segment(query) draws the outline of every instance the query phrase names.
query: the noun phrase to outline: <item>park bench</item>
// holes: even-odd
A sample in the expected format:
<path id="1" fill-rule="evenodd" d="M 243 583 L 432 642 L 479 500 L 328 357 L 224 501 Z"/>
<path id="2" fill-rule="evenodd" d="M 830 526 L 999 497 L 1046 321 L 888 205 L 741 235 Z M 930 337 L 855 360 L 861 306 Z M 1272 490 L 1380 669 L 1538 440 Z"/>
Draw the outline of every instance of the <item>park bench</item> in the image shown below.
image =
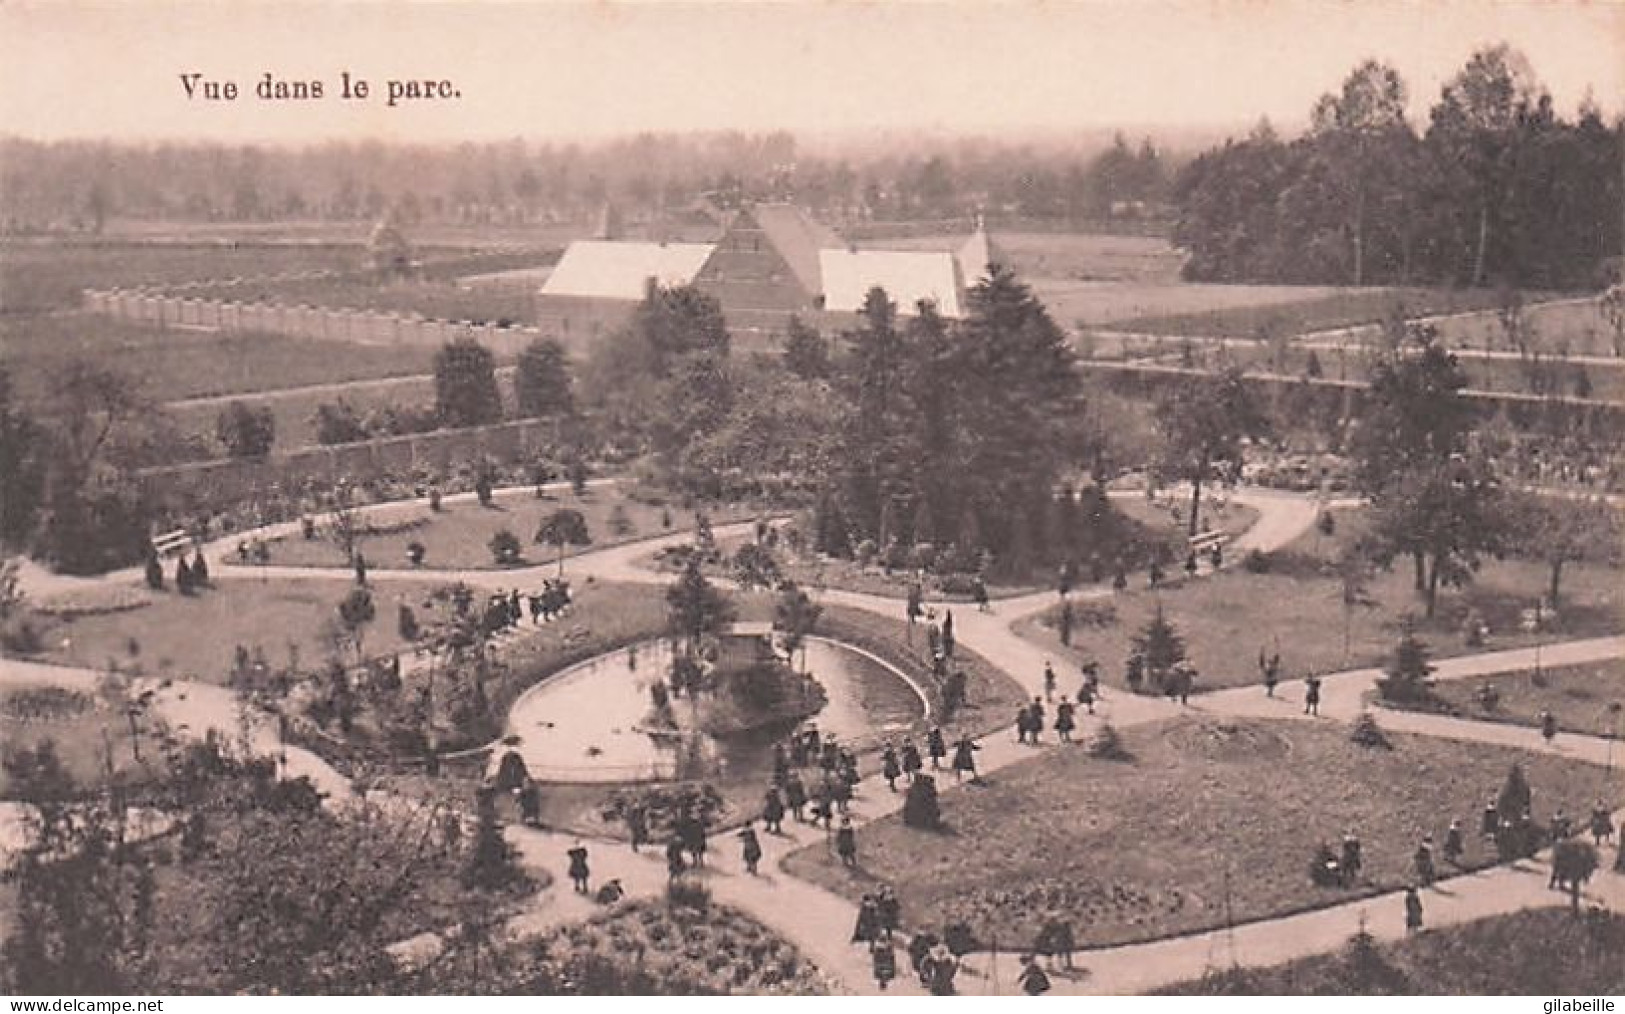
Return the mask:
<path id="1" fill-rule="evenodd" d="M 1188 544 L 1191 551 L 1199 554 L 1207 552 L 1215 545 L 1222 546 L 1226 545 L 1230 540 L 1229 536 L 1222 532 L 1208 532 L 1189 537 Z"/>
<path id="2" fill-rule="evenodd" d="M 152 541 L 153 550 L 159 557 L 166 557 L 179 554 L 192 542 L 191 534 L 186 529 L 178 529 L 156 537 Z"/>

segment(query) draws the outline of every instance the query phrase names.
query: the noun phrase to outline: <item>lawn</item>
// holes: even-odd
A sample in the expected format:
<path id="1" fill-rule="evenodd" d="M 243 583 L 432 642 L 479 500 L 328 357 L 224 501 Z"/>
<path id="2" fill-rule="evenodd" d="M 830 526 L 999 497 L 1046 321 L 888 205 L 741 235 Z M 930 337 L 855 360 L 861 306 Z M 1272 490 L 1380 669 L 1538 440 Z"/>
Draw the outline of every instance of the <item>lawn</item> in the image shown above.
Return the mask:
<path id="1" fill-rule="evenodd" d="M 1559 809 L 1585 813 L 1597 798 L 1625 801 L 1625 787 L 1601 768 L 1505 748 L 1395 735 L 1391 751 L 1356 746 L 1341 725 L 1267 721 L 1223 723 L 1187 718 L 1140 727 L 1123 734 L 1132 762 L 1093 759 L 1084 749 L 1057 749 L 987 776 L 987 785 L 951 789 L 942 796 L 945 832 L 909 829 L 893 814 L 858 831 L 859 870 L 843 870 L 822 844 L 801 850 L 786 860 L 788 870 L 853 899 L 885 882 L 897 888 L 909 928 L 936 927 L 963 920 L 982 943 L 1013 949 L 1028 946 L 1046 917 L 1060 913 L 1071 919 L 1081 947 L 1098 947 L 1145 940 L 1267 918 L 1393 889 L 1410 882 L 1412 853 L 1425 832 L 1441 840 L 1451 818 L 1472 819 L 1501 785 L 1514 761 L 1523 764 L 1533 789 L 1537 820 Z M 1365 871 L 1361 883 L 1348 890 L 1313 886 L 1307 872 L 1318 843 L 1336 843 L 1350 829 L 1364 841 Z M 1464 864 L 1475 868 L 1495 860 L 1476 836 L 1469 836 Z"/>
<path id="2" fill-rule="evenodd" d="M 1183 256 L 1163 238 L 1143 236 L 1052 232 L 1010 232 L 994 229 L 991 235 L 994 244 L 1023 280 L 1107 280 L 1171 285 L 1178 282 Z M 969 231 L 933 235 L 865 240 L 859 245 L 875 249 L 956 251 L 969 239 Z M 966 279 L 972 285 L 977 279 Z"/>
<path id="3" fill-rule="evenodd" d="M 50 374 L 71 359 L 84 358 L 138 381 L 140 394 L 155 402 L 430 373 L 435 350 L 418 347 L 397 348 L 263 334 L 225 334 L 178 328 L 165 328 L 126 322 L 88 313 L 69 313 L 49 316 L 0 317 L 0 338 L 22 395 L 35 398 L 48 397 Z M 214 409 L 209 415 L 207 431 L 212 433 Z"/>
<path id="4" fill-rule="evenodd" d="M 434 380 L 418 371 L 408 376 L 399 376 L 382 383 L 368 383 L 363 386 L 337 390 L 309 389 L 271 393 L 249 400 L 253 406 L 271 408 L 275 421 L 275 451 L 286 451 L 319 446 L 317 412 L 322 404 L 344 401 L 364 418 L 375 411 L 390 407 L 401 409 L 433 409 L 435 402 Z M 216 421 L 224 405 L 217 402 L 192 402 L 166 406 L 165 413 L 182 433 L 200 435 L 209 446 L 219 447 L 215 441 Z M 497 367 L 498 391 L 503 400 L 505 416 L 510 417 L 513 394 L 511 368 Z M 415 370 L 420 366 L 432 371 L 432 362 L 425 367 L 414 355 L 401 358 Z M 417 349 L 432 359 L 433 349 Z"/>
<path id="5" fill-rule="evenodd" d="M 1281 654 L 1285 679 L 1375 665 L 1387 660 L 1408 616 L 1436 658 L 1618 632 L 1625 589 L 1620 570 L 1595 564 L 1571 565 L 1564 572 L 1564 605 L 1559 629 L 1534 635 L 1519 630 L 1519 616 L 1545 588 L 1545 567 L 1519 560 L 1487 561 L 1473 583 L 1459 591 L 1441 590 L 1435 619 L 1424 619 L 1422 604 L 1411 589 L 1409 563 L 1375 576 L 1368 589 L 1375 607 L 1348 610 L 1348 649 L 1344 649 L 1345 612 L 1340 581 L 1324 569 L 1364 522 L 1358 512 L 1338 511 L 1335 535 L 1328 537 L 1313 531 L 1269 557 L 1271 571 L 1255 575 L 1238 566 L 1196 581 L 1167 583 L 1158 593 L 1147 590 L 1145 573 L 1130 574 L 1130 589 L 1106 599 L 1075 603 L 1072 647 L 1061 646 L 1056 628 L 1059 605 L 1017 624 L 1020 634 L 1077 663 L 1089 658 L 1100 662 L 1103 680 L 1120 685 L 1131 637 L 1147 624 L 1159 606 L 1186 642 L 1189 657 L 1200 673 L 1198 691 L 1260 682 L 1257 660 L 1261 649 Z M 1479 611 L 1492 631 L 1484 647 L 1466 645 L 1462 622 L 1470 609 Z M 1170 568 L 1170 577 L 1183 576 L 1177 568 Z"/>
<path id="6" fill-rule="evenodd" d="M 67 771 L 78 785 L 98 785 L 104 781 L 109 765 L 123 776 L 145 781 L 160 774 L 161 765 L 153 763 L 158 757 L 157 742 L 147 737 L 140 760 L 135 757 L 127 721 L 122 712 L 97 701 L 94 709 L 75 716 L 46 721 L 25 721 L 0 711 L 0 742 L 6 752 L 36 748 L 41 742 L 49 740 Z M 9 775 L 0 767 L 0 798 L 6 798 L 11 790 Z"/>
<path id="7" fill-rule="evenodd" d="M 1177 984 L 1159 992 L 1171 995 L 1431 995 L 1455 997 L 1505 995 L 1595 996 L 1625 993 L 1625 916 L 1600 911 L 1578 920 L 1565 908 L 1520 911 L 1422 933 L 1394 943 L 1376 945 L 1377 961 L 1358 958 L 1351 945 L 1339 953 L 1319 955 L 1265 968 L 1241 968 L 1217 972 L 1203 979 Z"/>
<path id="8" fill-rule="evenodd" d="M 295 657 L 300 668 L 313 670 L 334 652 L 327 632 L 337 624 L 337 606 L 352 586 L 346 581 L 320 579 L 263 581 L 238 579 L 219 582 L 198 596 L 186 597 L 170 591 L 155 594 L 149 604 L 133 609 L 67 618 L 38 614 L 45 647 L 42 661 L 94 669 L 117 667 L 124 671 L 198 679 L 223 684 L 229 679 L 238 645 L 262 654 L 272 670 L 288 666 Z M 377 619 L 365 630 L 364 650 L 371 656 L 386 656 L 404 649 L 395 623 L 399 605 L 407 602 L 417 608 L 433 585 L 426 581 L 374 583 L 373 592 Z"/>
<path id="9" fill-rule="evenodd" d="M 1253 338 L 1263 334 L 1301 334 L 1385 321 L 1396 307 L 1411 317 L 1453 313 L 1496 307 L 1501 298 L 1497 291 L 1405 288 L 1318 289 L 1302 286 L 1300 300 L 1255 300 L 1250 303 L 1215 304 L 1204 307 L 1152 307 L 1140 314 L 1117 317 L 1113 327 L 1127 331 L 1175 336 L 1211 336 Z M 1244 290 L 1255 287 L 1213 285 L 1200 288 Z"/>
<path id="10" fill-rule="evenodd" d="M 407 546 L 420 541 L 426 550 L 422 570 L 500 570 L 488 545 L 492 537 L 504 528 L 519 537 L 522 558 L 516 566 L 533 566 L 556 561 L 558 549 L 532 541 L 544 518 L 561 509 L 577 510 L 584 516 L 592 543 L 584 547 L 566 546 L 565 577 L 569 577 L 569 557 L 614 545 L 691 529 L 696 518 L 692 509 L 652 505 L 607 489 L 590 489 L 582 496 L 562 491 L 542 500 L 521 492 L 498 497 L 491 508 L 468 501 L 445 505 L 438 515 L 419 503 L 391 505 L 367 511 L 365 521 L 386 533 L 365 537 L 357 545 L 371 566 L 390 568 L 408 568 Z M 296 535 L 271 543 L 272 563 L 289 566 L 345 567 L 349 565 L 337 542 L 324 532 L 316 540 L 306 540 Z M 719 526 L 760 516 L 758 510 L 744 505 L 719 504 L 704 508 L 713 525 Z M 612 522 L 619 511 L 626 525 L 618 530 Z"/>
<path id="11" fill-rule="evenodd" d="M 1414 709 L 1442 712 L 1459 717 L 1539 728 L 1541 713 L 1549 711 L 1557 720 L 1560 730 L 1596 736 L 1625 735 L 1625 718 L 1619 709 L 1625 704 L 1625 658 L 1543 670 L 1538 674 L 1532 670 L 1438 682 L 1432 690 L 1433 702 L 1417 705 Z M 1500 696 L 1493 710 L 1479 702 L 1482 689 L 1491 685 Z M 1398 703 L 1383 702 L 1385 706 L 1400 707 Z"/>

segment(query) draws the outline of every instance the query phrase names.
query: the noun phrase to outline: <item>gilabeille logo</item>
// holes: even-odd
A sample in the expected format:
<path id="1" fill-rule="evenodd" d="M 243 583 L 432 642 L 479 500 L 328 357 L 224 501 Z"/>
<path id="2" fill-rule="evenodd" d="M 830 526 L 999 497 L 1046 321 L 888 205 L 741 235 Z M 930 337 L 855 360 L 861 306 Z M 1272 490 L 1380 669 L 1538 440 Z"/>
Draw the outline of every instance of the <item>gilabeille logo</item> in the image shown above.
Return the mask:
<path id="1" fill-rule="evenodd" d="M 1582 1000 L 1560 999 L 1549 1000 L 1544 1003 L 1544 1014 L 1559 1014 L 1559 1012 L 1611 1012 L 1615 1010 L 1615 1006 L 1612 1000 L 1604 998 L 1593 998 Z"/>

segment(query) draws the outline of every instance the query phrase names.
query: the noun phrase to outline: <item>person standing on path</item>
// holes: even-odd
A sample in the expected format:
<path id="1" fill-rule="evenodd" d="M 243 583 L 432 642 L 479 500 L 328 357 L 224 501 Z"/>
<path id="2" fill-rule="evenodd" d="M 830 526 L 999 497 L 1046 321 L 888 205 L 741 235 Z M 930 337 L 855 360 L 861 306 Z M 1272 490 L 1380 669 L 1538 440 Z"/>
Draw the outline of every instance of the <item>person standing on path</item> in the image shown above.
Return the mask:
<path id="1" fill-rule="evenodd" d="M 773 786 L 768 789 L 764 797 L 763 811 L 762 815 L 767 832 L 773 834 L 782 834 L 782 822 L 785 812 L 785 806 L 777 786 Z"/>
<path id="2" fill-rule="evenodd" d="M 889 741 L 885 746 L 882 755 L 882 774 L 887 783 L 889 788 L 894 794 L 897 790 L 896 781 L 902 774 L 902 769 L 895 749 Z"/>
<path id="3" fill-rule="evenodd" d="M 1321 700 L 1321 692 L 1322 682 L 1321 677 L 1314 675 L 1305 678 L 1305 706 L 1304 713 L 1318 717 Z"/>
<path id="4" fill-rule="evenodd" d="M 567 851 L 569 862 L 568 874 L 573 882 L 575 892 L 585 894 L 589 893 L 588 883 L 590 875 L 588 864 L 588 850 L 578 839 L 572 848 Z"/>
<path id="5" fill-rule="evenodd" d="M 668 878 L 674 880 L 685 872 L 686 866 L 684 855 L 684 848 L 682 840 L 677 834 L 673 833 L 667 843 L 665 852 L 668 866 Z"/>
<path id="6" fill-rule="evenodd" d="M 1052 700 L 1057 683 L 1057 678 L 1050 661 L 1046 660 L 1043 673 L 1044 699 L 1046 701 Z"/>
<path id="7" fill-rule="evenodd" d="M 748 822 L 738 834 L 742 844 L 742 857 L 748 873 L 754 877 L 758 872 L 758 865 L 762 857 L 762 848 L 753 825 Z"/>
<path id="8" fill-rule="evenodd" d="M 1067 698 L 1063 696 L 1057 708 L 1055 727 L 1059 741 L 1064 744 L 1072 742 L 1072 733 L 1075 728 L 1075 706 L 1069 702 Z"/>
<path id="9" fill-rule="evenodd" d="M 806 823 L 804 810 L 808 801 L 806 789 L 802 780 L 798 773 L 792 771 L 786 780 L 785 789 L 786 801 L 789 809 L 798 823 Z"/>
<path id="10" fill-rule="evenodd" d="M 891 885 L 884 885 L 880 890 L 876 898 L 880 929 L 888 939 L 900 928 L 900 901 Z"/>
<path id="11" fill-rule="evenodd" d="M 878 988 L 882 991 L 887 990 L 890 982 L 896 978 L 897 964 L 895 947 L 889 937 L 883 937 L 872 942 L 870 948 L 873 975 Z"/>
<path id="12" fill-rule="evenodd" d="M 1415 885 L 1406 888 L 1404 899 L 1405 920 L 1407 935 L 1421 930 L 1423 926 L 1423 905 Z"/>
<path id="13" fill-rule="evenodd" d="M 947 751 L 944 734 L 939 726 L 934 726 L 930 731 L 927 738 L 927 746 L 933 769 L 940 769 L 941 761 L 947 756 Z"/>
<path id="14" fill-rule="evenodd" d="M 922 759 L 918 749 L 910 739 L 905 739 L 901 752 L 901 764 L 903 773 L 911 784 L 922 769 L 923 765 Z"/>
<path id="15" fill-rule="evenodd" d="M 857 864 L 857 849 L 855 833 L 850 817 L 843 817 L 835 838 L 836 850 L 843 865 L 849 868 L 855 868 Z"/>
<path id="16" fill-rule="evenodd" d="M 1558 732 L 1558 724 L 1555 716 L 1550 710 L 1541 711 L 1540 722 L 1541 734 L 1545 742 L 1549 745 L 1553 743 Z"/>
<path id="17" fill-rule="evenodd" d="M 973 784 L 977 781 L 977 775 L 974 757 L 974 752 L 980 749 L 972 741 L 969 736 L 963 736 L 956 744 L 952 766 L 956 776 L 956 782 L 961 781 L 967 773 Z"/>

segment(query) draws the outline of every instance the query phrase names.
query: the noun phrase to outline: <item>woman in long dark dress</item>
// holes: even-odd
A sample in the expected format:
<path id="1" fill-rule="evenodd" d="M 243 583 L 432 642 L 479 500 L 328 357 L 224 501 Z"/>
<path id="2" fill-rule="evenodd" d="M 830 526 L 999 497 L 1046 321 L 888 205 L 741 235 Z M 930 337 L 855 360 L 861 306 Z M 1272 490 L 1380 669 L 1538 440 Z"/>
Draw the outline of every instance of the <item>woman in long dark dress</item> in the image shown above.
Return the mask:
<path id="1" fill-rule="evenodd" d="M 889 743 L 885 746 L 882 756 L 882 774 L 888 784 L 889 790 L 897 792 L 896 780 L 902 775 L 902 770 L 896 750 Z"/>
<path id="2" fill-rule="evenodd" d="M 748 873 L 754 876 L 758 870 L 758 865 L 762 857 L 762 849 L 753 825 L 748 824 L 738 833 L 742 843 L 742 857 Z"/>
<path id="3" fill-rule="evenodd" d="M 947 755 L 947 749 L 944 736 L 940 727 L 933 727 L 928 734 L 927 741 L 928 752 L 934 769 L 940 767 L 940 763 Z"/>
<path id="4" fill-rule="evenodd" d="M 968 773 L 973 783 L 977 778 L 974 756 L 974 752 L 980 749 L 967 736 L 960 739 L 956 745 L 952 766 L 956 776 L 956 781 L 961 779 Z"/>
<path id="5" fill-rule="evenodd" d="M 863 894 L 851 939 L 853 943 L 869 943 L 879 938 L 879 912 L 875 898 L 870 894 Z"/>
<path id="6" fill-rule="evenodd" d="M 901 765 L 904 774 L 911 783 L 917 774 L 922 770 L 923 760 L 918 749 L 911 740 L 905 740 L 901 752 Z"/>
<path id="7" fill-rule="evenodd" d="M 1064 695 L 1057 707 L 1057 714 L 1054 728 L 1061 743 L 1070 743 L 1072 733 L 1076 726 L 1075 717 L 1075 708 Z"/>

